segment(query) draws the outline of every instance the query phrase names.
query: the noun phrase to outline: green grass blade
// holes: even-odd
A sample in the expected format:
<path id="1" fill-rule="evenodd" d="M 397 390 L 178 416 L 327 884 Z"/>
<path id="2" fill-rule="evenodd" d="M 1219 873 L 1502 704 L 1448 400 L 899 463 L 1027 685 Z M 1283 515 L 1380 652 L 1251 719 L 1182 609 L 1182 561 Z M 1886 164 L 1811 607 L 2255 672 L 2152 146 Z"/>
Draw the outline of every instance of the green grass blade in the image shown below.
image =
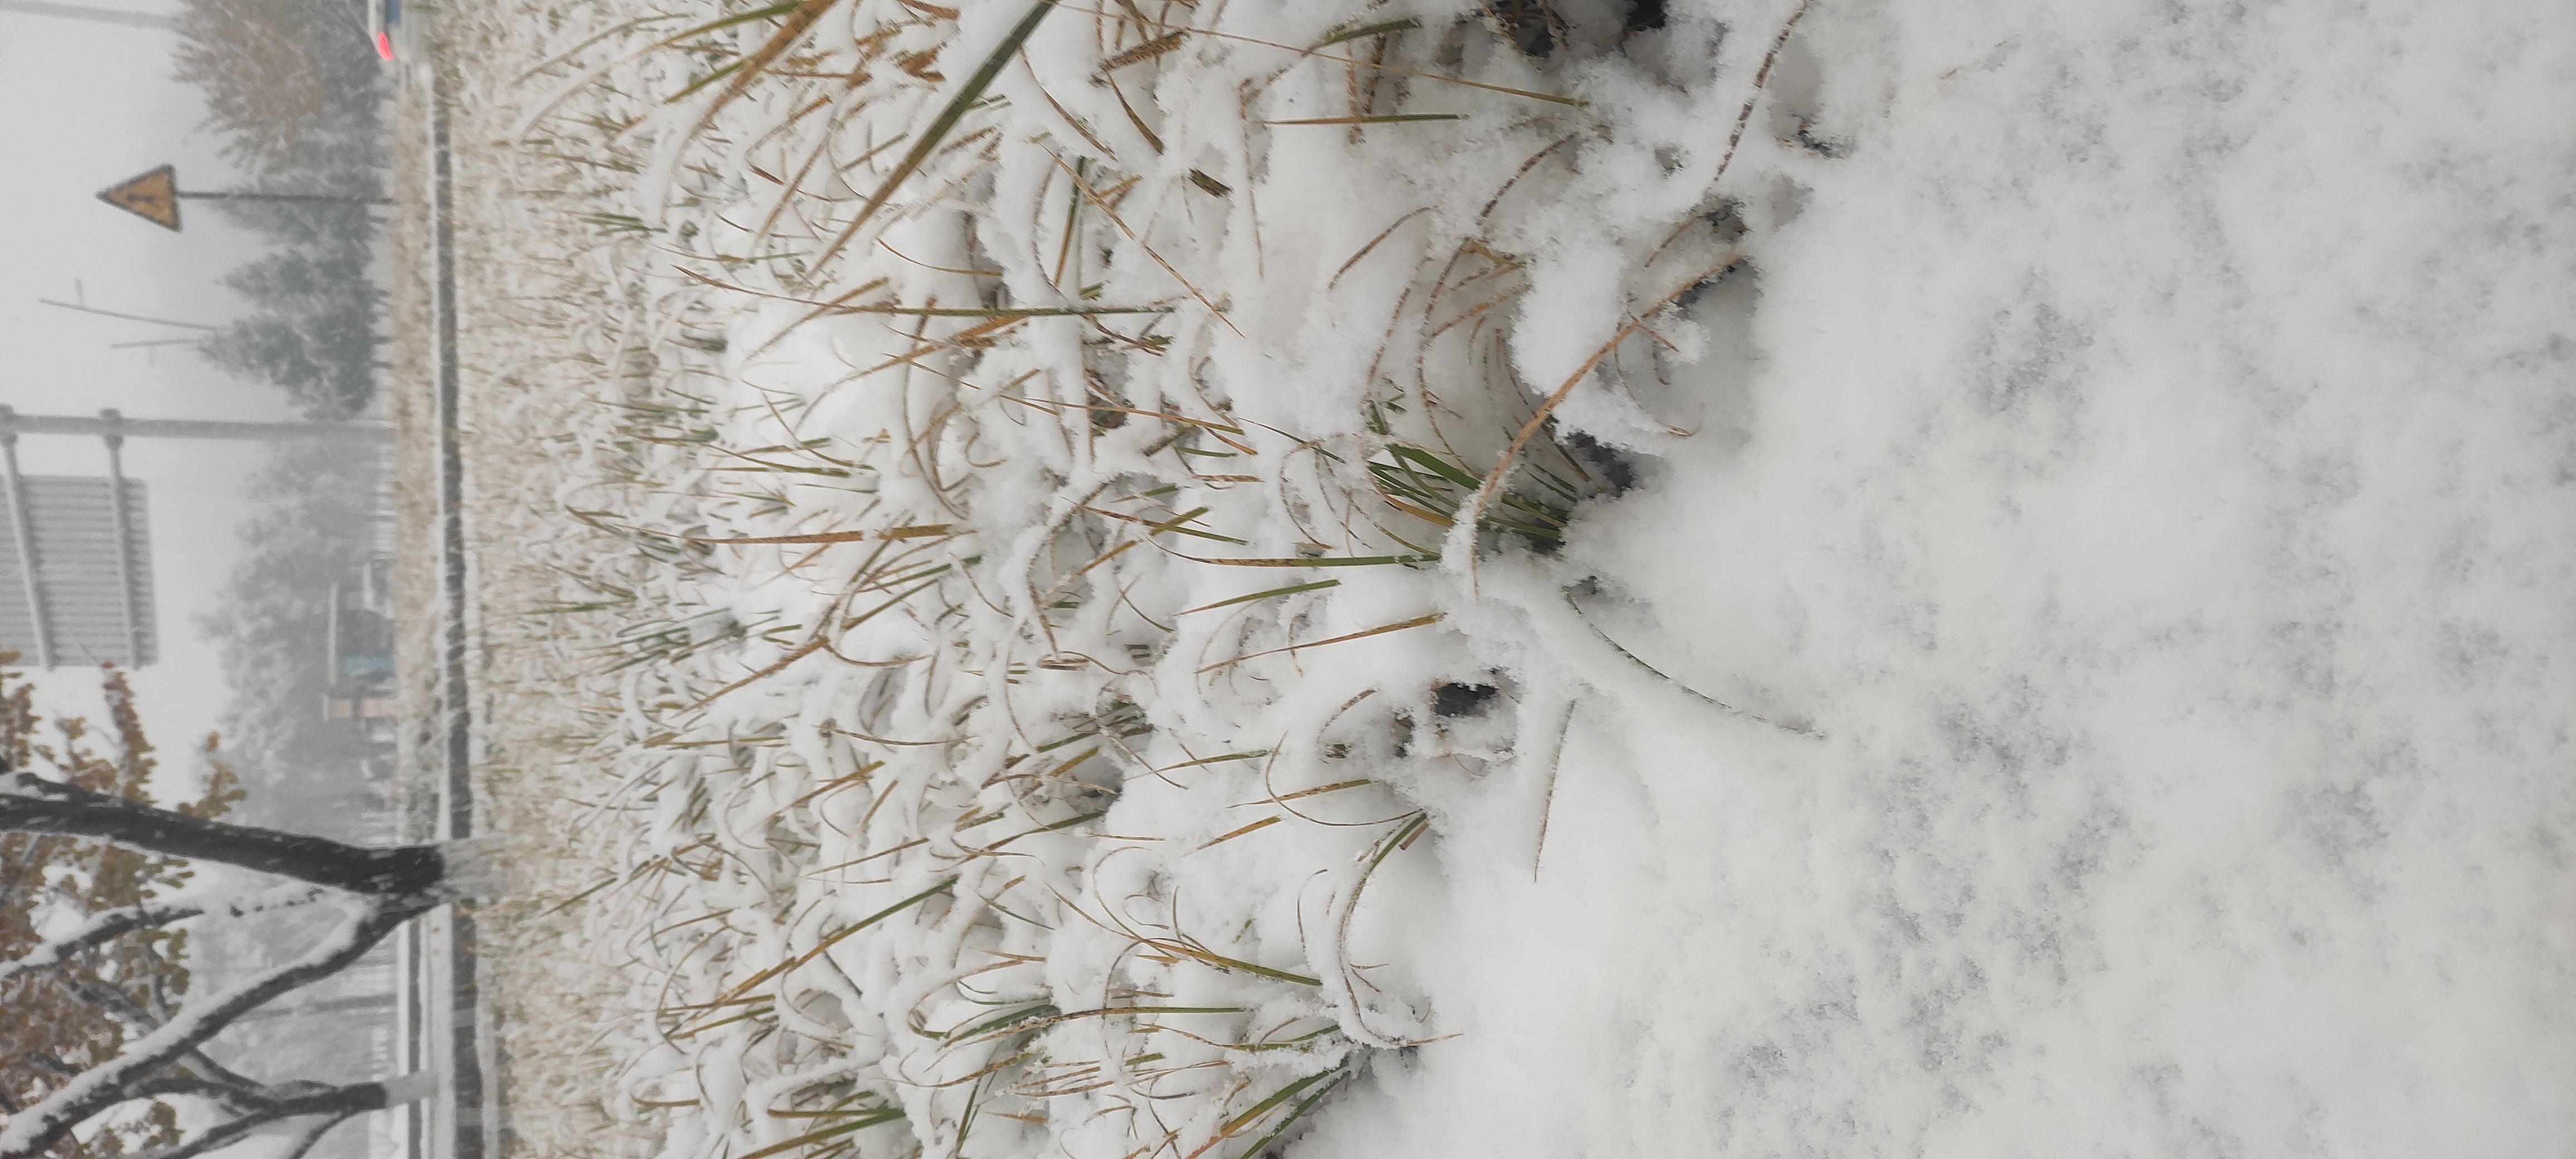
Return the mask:
<path id="1" fill-rule="evenodd" d="M 1420 20 L 1414 17 L 1371 24 L 1334 33 L 1310 46 L 1309 51 L 1318 50 L 1346 42 L 1405 31 L 1417 30 L 1422 27 Z"/>
<path id="2" fill-rule="evenodd" d="M 1258 123 L 1275 126 L 1341 126 L 1392 123 L 1458 121 L 1467 119 L 1466 114 L 1446 113 L 1427 113 L 1423 114 L 1395 114 L 1271 120 L 1266 120 Z"/>
<path id="3" fill-rule="evenodd" d="M 893 195 L 897 188 L 917 170 L 940 145 L 1054 7 L 1057 0 L 1037 0 L 1019 22 L 1001 40 L 864 205 L 814 263 L 818 266 L 838 253 Z"/>
<path id="4" fill-rule="evenodd" d="M 1343 582 L 1335 578 L 1272 589 L 1219 601 L 1185 610 L 1177 614 L 1182 615 L 1287 595 L 1339 586 Z"/>
<path id="5" fill-rule="evenodd" d="M 1436 552 L 1414 554 L 1355 557 L 1267 558 L 1234 559 L 1181 556 L 1194 562 L 1231 566 L 1264 567 L 1325 567 L 1370 566 L 1437 562 L 1440 557 Z"/>

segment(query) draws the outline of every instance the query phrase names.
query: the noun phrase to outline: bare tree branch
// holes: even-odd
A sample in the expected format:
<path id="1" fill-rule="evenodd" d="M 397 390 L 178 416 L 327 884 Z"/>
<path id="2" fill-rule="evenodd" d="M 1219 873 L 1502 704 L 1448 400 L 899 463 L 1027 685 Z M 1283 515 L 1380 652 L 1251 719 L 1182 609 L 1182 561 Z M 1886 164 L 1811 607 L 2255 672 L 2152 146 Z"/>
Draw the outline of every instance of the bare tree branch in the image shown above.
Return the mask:
<path id="1" fill-rule="evenodd" d="M 217 1062 L 197 1048 L 192 1048 L 179 1057 L 177 1063 L 193 1073 L 182 1077 L 191 1077 L 238 1092 L 247 1097 L 264 1099 L 270 1097 L 272 1087 L 244 1076 Z"/>
<path id="2" fill-rule="evenodd" d="M 141 1032 L 147 1033 L 159 1029 L 166 1020 L 135 1002 L 131 997 L 111 986 L 85 982 L 75 977 L 64 977 L 61 982 L 79 1000 L 102 1009 L 112 1017 Z"/>
<path id="3" fill-rule="evenodd" d="M 65 975 L 60 980 L 76 997 L 145 1034 L 160 1029 L 174 1014 L 169 1008 L 147 1009 L 121 990 Z M 263 1103 L 276 1097 L 275 1089 L 231 1070 L 197 1048 L 190 1048 L 172 1061 L 195 1074 L 168 1081 L 181 1082 L 202 1081 Z M 235 916 L 307 904 L 333 894 L 320 886 L 294 885 L 219 902 L 193 903 L 198 912 L 216 912 Z M 130 912 L 122 910 L 101 914 L 84 930 L 30 954 L 28 959 L 0 966 L 0 983 L 25 967 L 60 964 L 72 953 L 95 947 L 70 945 L 111 918 Z M 68 1078 L 79 1070 L 56 1063 L 54 1069 Z M 244 1019 L 252 1019 L 270 1011 L 265 1009 L 245 1012 Z M 189 914 L 164 913 L 165 920 L 177 920 Z M 54 949 L 61 949 L 50 964 L 42 960 Z M 174 903 L 161 909 L 174 910 L 182 903 Z M 123 925 L 122 932 L 142 926 Z M 15 1113 L 20 1109 L 11 1104 L 6 1110 Z M 137 1092 L 136 1098 L 151 1097 Z"/>
<path id="4" fill-rule="evenodd" d="M 156 1099 L 171 1096 L 194 1096 L 217 1102 L 237 1115 L 257 1112 L 275 1104 L 276 1100 L 260 1091 L 256 1084 L 248 1084 L 249 1090 L 219 1081 L 188 1075 L 165 1075 L 143 1081 L 129 1090 L 128 1097 L 132 1099 Z"/>
<path id="5" fill-rule="evenodd" d="M 111 987 L 83 982 L 77 978 L 65 977 L 61 981 L 80 1000 L 105 1011 L 111 1016 L 146 1034 L 156 1031 L 166 1024 L 169 1016 L 144 1009 L 123 992 Z M 239 1074 L 217 1062 L 198 1048 L 190 1047 L 171 1061 L 195 1071 L 198 1077 L 250 1097 L 266 1099 L 273 1096 L 273 1088 Z M 76 1069 L 57 1064 L 58 1072 L 68 1076 L 78 1074 Z M 245 1018 L 259 1012 L 246 1012 Z"/>
<path id="6" fill-rule="evenodd" d="M 125 934 L 193 918 L 212 912 L 237 917 L 263 911 L 307 904 L 327 895 L 324 887 L 300 883 L 229 900 L 177 899 L 106 910 L 92 916 L 80 929 L 40 946 L 15 961 L 0 964 L 0 984 L 19 974 L 62 964 L 75 954 L 106 943 Z"/>
<path id="7" fill-rule="evenodd" d="M 146 1159 L 191 1159 L 234 1142 L 270 1123 L 316 1115 L 328 1116 L 302 1133 L 285 1159 L 299 1159 L 332 1127 L 356 1114 L 382 1109 L 390 1103 L 386 1084 L 373 1082 L 327 1088 L 271 1104 L 263 1109 L 212 1128 L 196 1139 L 152 1155 Z"/>
<path id="8" fill-rule="evenodd" d="M 281 1159 L 301 1159 L 333 1128 L 358 1112 L 351 1111 L 341 1113 L 320 1121 L 307 1131 Z"/>
<path id="9" fill-rule="evenodd" d="M 335 973 L 364 955 L 394 929 L 436 900 L 425 896 L 369 898 L 338 930 L 295 961 L 270 969 L 188 1009 L 130 1045 L 124 1053 L 76 1076 L 23 1113 L 12 1116 L 0 1135 L 0 1159 L 35 1159 L 83 1122 L 130 1097 L 138 1083 L 215 1036 L 243 1014 L 293 990 Z"/>

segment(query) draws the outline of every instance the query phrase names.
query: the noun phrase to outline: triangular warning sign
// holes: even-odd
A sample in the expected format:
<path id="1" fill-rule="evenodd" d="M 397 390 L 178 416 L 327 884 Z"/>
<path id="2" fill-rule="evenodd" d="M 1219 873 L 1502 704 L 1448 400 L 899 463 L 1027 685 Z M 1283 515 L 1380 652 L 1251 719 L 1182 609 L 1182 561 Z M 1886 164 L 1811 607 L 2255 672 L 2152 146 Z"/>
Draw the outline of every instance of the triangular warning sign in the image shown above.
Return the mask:
<path id="1" fill-rule="evenodd" d="M 180 212 L 173 165 L 164 165 L 103 191 L 98 195 L 101 200 L 142 217 L 173 231 L 180 230 Z"/>

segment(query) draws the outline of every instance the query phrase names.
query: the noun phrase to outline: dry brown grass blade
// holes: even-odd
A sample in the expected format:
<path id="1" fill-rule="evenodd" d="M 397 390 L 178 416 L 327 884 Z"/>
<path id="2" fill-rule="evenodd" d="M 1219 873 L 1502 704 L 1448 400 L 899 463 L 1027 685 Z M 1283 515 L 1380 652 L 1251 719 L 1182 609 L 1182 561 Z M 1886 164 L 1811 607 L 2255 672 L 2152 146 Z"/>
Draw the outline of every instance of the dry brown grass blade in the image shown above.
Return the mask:
<path id="1" fill-rule="evenodd" d="M 746 245 L 746 250 L 755 251 L 768 240 L 774 227 L 791 206 L 807 179 L 827 154 L 841 124 L 850 116 L 858 112 L 861 106 L 854 104 L 834 114 L 830 122 L 831 131 L 818 135 L 818 140 L 789 178 L 782 182 L 778 198 L 772 203 Z M 862 155 L 855 164 L 872 160 L 876 153 L 900 143 L 905 138 L 897 136 Z"/>
<path id="2" fill-rule="evenodd" d="M 1229 808 L 1236 808 L 1272 805 L 1374 784 L 1375 780 L 1368 778 L 1357 778 L 1290 792 L 1259 800 L 1230 805 Z"/>
<path id="3" fill-rule="evenodd" d="M 1163 412 L 1130 407 L 1095 403 L 1063 403 L 1052 400 L 1028 398 L 1019 396 L 1005 396 L 1011 401 L 1049 412 L 1082 411 L 1131 414 L 1168 421 L 1207 430 L 1240 453 L 1258 456 L 1258 451 L 1229 439 L 1222 438 L 1224 434 L 1244 434 L 1240 427 Z"/>
<path id="4" fill-rule="evenodd" d="M 1363 557 L 1303 557 L 1223 558 L 1190 556 L 1176 551 L 1171 553 L 1180 558 L 1199 563 L 1228 566 L 1280 568 L 1400 565 L 1437 562 L 1440 556 L 1431 552 Z"/>
<path id="5" fill-rule="evenodd" d="M 1066 162 L 1061 154 L 1052 154 L 1060 168 L 1090 202 L 1106 216 L 1114 226 L 1203 305 L 1208 309 L 1211 315 L 1230 330 L 1241 333 L 1225 316 L 1222 310 L 1149 245 L 1123 221 L 1110 201 L 1084 181 L 1074 166 Z"/>
<path id="6" fill-rule="evenodd" d="M 1260 819 L 1215 838 L 1199 846 L 1194 852 L 1207 849 L 1239 837 L 1245 836 L 1281 822 L 1283 818 L 1275 815 Z"/>
<path id="7" fill-rule="evenodd" d="M 1344 276 L 1378 246 L 1383 243 L 1406 222 L 1430 210 L 1430 206 L 1423 206 L 1410 211 L 1398 218 L 1383 231 L 1360 249 L 1338 269 L 1327 285 L 1327 291 L 1333 289 Z"/>
<path id="8" fill-rule="evenodd" d="M 1191 512 L 1166 520 L 1153 520 L 1148 518 L 1086 505 L 1078 505 L 1076 509 L 1109 518 L 1147 526 L 1149 535 L 1171 532 L 1240 545 L 1244 545 L 1248 541 L 1184 526 L 1208 509 L 1203 507 Z"/>
<path id="9" fill-rule="evenodd" d="M 1199 674 L 1204 674 L 1264 656 L 1320 647 L 1432 624 L 1445 619 L 1445 613 L 1434 613 L 1420 617 L 1322 640 L 1294 644 L 1236 657 L 1200 668 Z"/>
<path id="10" fill-rule="evenodd" d="M 740 97 L 782 56 L 805 36 L 821 18 L 839 0 L 803 0 L 761 46 L 735 66 L 733 76 L 724 89 L 701 112 L 683 138 L 683 145 L 698 136 L 721 110 Z"/>
<path id="11" fill-rule="evenodd" d="M 806 657 L 830 648 L 832 641 L 839 633 L 901 604 L 915 594 L 938 582 L 939 576 L 949 570 L 949 565 L 940 565 L 927 571 L 911 573 L 898 582 L 920 581 L 868 611 L 845 622 L 840 622 L 841 611 L 853 595 L 866 590 L 882 590 L 882 583 L 861 588 L 856 582 L 827 608 L 826 614 L 811 638 L 767 666 L 741 678 L 696 701 L 690 708 L 701 708 L 736 691 L 781 672 Z M 869 563 L 873 569 L 875 557 Z"/>
<path id="12" fill-rule="evenodd" d="M 1544 846 L 1552 814 L 1553 799 L 1564 749 L 1580 698 L 1569 699 L 1549 764 L 1542 798 L 1541 811 L 1534 844 L 1532 873 L 1533 881 L 1538 879 L 1544 851 Z"/>
<path id="13" fill-rule="evenodd" d="M 1146 25 L 1186 34 L 1240 42 L 1278 49 L 1306 57 L 1347 66 L 1425 79 L 1575 107 L 1585 107 L 1589 103 L 1579 99 L 1474 81 L 1445 74 L 1428 72 L 1323 52 L 1315 49 L 1210 29 L 1182 27 L 1146 19 Z M 1097 17 L 1113 16 L 1106 9 L 1086 8 L 1056 0 L 1041 1 Z"/>
<path id="14" fill-rule="evenodd" d="M 731 989 L 721 1000 L 729 1000 L 746 995 L 755 987 L 772 978 L 790 973 L 815 959 L 846 938 L 931 897 L 947 892 L 957 885 L 958 877 L 952 876 L 923 891 L 823 937 L 815 946 L 799 956 L 765 968 Z"/>
<path id="15" fill-rule="evenodd" d="M 1129 101 L 1115 79 L 1104 76 L 1102 81 L 1112 92 L 1127 119 L 1156 155 L 1165 153 L 1165 146 L 1159 135 L 1148 126 Z"/>
<path id="16" fill-rule="evenodd" d="M 1274 120 L 1267 120 L 1259 123 L 1274 126 L 1361 126 L 1377 124 L 1454 121 L 1466 120 L 1465 114 L 1445 113 L 1422 114 L 1384 114 Z"/>
<path id="17" fill-rule="evenodd" d="M 952 535 L 952 524 L 933 524 L 904 526 L 880 531 L 849 531 L 776 536 L 721 538 L 685 536 L 679 538 L 692 542 L 720 545 L 798 544 L 830 544 L 876 540 L 895 540 Z"/>
<path id="18" fill-rule="evenodd" d="M 1172 32 L 1145 42 L 1108 58 L 1101 63 L 1096 72 L 1103 75 L 1165 54 L 1179 47 L 1187 34 L 1183 32 Z"/>
<path id="19" fill-rule="evenodd" d="M 1462 521 L 1469 526 L 1479 526 L 1522 451 L 1578 385 L 1625 340 L 1643 328 L 1650 317 L 1699 284 L 1722 273 L 1743 259 L 1731 255 L 1727 261 L 1711 267 L 1687 280 L 1647 308 L 1592 353 L 1534 412 L 1488 473 L 1483 486 L 1478 491 L 1468 519 Z"/>
<path id="20" fill-rule="evenodd" d="M 1115 152 L 1102 142 L 1078 119 L 1067 110 L 1041 85 L 1036 87 L 1049 106 L 1065 124 L 1092 146 L 1103 159 L 1115 160 Z M 1058 273 L 1052 281 L 1061 282 L 1061 259 L 1059 259 Z"/>
<path id="21" fill-rule="evenodd" d="M 619 66 L 631 62 L 660 49 L 674 46 L 691 38 L 739 24 L 793 12 L 790 4 L 779 4 L 746 12 L 735 13 L 689 29 L 630 51 L 608 64 L 591 69 L 521 116 L 508 133 L 508 140 L 520 141 L 543 119 L 574 94 L 598 82 Z M 574 48 L 527 71 L 522 77 L 523 81 L 569 60 L 583 49 L 606 38 L 648 22 L 640 20 L 617 26 L 586 39 Z M 633 127 L 631 123 L 614 135 L 620 135 Z"/>
<path id="22" fill-rule="evenodd" d="M 1025 321 L 1025 317 L 997 317 L 988 319 L 937 340 L 922 343 L 912 350 L 888 359 L 860 373 L 857 377 L 866 377 L 897 366 L 911 364 L 924 357 L 946 350 L 964 347 L 993 337 L 1000 332 Z"/>
<path id="23" fill-rule="evenodd" d="M 1780 30 L 1757 72 L 1753 85 L 1754 93 L 1747 98 L 1731 132 L 1726 152 L 1711 180 L 1712 185 L 1723 177 L 1746 131 L 1750 118 L 1782 51 L 1813 0 L 1801 0 Z"/>

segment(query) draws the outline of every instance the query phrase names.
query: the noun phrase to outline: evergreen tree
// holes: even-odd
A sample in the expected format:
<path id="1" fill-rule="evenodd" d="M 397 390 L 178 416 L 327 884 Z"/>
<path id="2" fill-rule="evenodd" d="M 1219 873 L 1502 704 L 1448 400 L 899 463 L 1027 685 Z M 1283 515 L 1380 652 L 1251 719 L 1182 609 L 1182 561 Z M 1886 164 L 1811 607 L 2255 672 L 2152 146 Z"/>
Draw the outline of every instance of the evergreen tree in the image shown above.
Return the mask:
<path id="1" fill-rule="evenodd" d="M 284 388 L 309 417 L 326 420 L 348 418 L 364 410 L 372 398 L 378 340 L 375 330 L 382 296 L 367 277 L 368 253 L 357 245 L 323 243 L 288 246 L 232 273 L 224 282 L 256 305 L 261 312 L 218 333 L 204 348 L 209 358 L 237 375 L 264 375 Z"/>
<path id="2" fill-rule="evenodd" d="M 352 722 L 327 720 L 322 708 L 336 676 L 326 666 L 334 584 L 352 575 L 369 558 L 382 465 L 365 452 L 315 443 L 282 444 L 249 487 L 261 510 L 240 529 L 247 550 L 223 588 L 219 608 L 199 625 L 217 643 L 233 699 L 222 718 L 242 766 L 252 770 L 254 797 L 263 822 L 328 833 L 347 820 L 383 807 L 372 784 L 357 774 L 373 750 Z"/>
<path id="3" fill-rule="evenodd" d="M 207 93 L 208 125 L 224 135 L 226 154 L 249 174 L 254 189 L 371 198 L 382 196 L 387 153 L 383 113 L 390 88 L 354 12 L 339 4 L 288 0 L 186 0 L 179 18 L 178 75 Z M 198 348 L 211 362 L 237 376 L 276 383 L 313 419 L 342 419 L 361 413 L 372 403 L 382 295 L 369 276 L 377 225 L 365 205 L 223 201 L 221 211 L 273 238 L 281 248 L 227 280 L 252 303 L 255 313 L 221 331 Z"/>

